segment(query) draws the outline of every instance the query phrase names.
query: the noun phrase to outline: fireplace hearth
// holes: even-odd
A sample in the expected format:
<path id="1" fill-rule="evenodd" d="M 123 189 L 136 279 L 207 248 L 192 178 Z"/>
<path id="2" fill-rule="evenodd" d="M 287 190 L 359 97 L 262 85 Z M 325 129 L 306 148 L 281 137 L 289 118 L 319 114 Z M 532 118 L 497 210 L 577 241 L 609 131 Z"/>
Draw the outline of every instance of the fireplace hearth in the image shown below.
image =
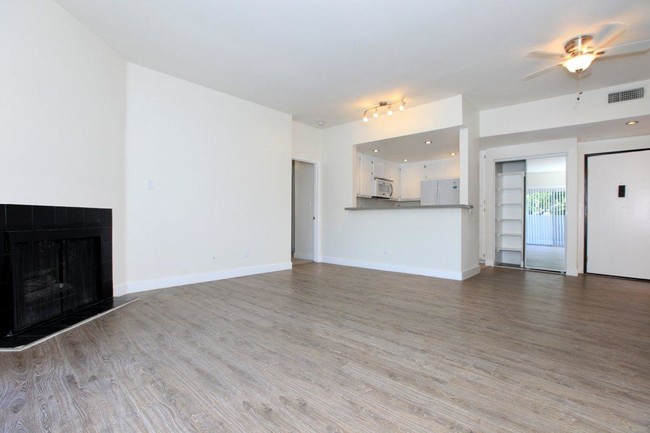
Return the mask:
<path id="1" fill-rule="evenodd" d="M 113 299 L 112 262 L 112 209 L 41 206 L 0 204 L 0 304 L 0 347 L 14 347 L 24 345 L 107 310 L 128 302 L 131 298 Z"/>

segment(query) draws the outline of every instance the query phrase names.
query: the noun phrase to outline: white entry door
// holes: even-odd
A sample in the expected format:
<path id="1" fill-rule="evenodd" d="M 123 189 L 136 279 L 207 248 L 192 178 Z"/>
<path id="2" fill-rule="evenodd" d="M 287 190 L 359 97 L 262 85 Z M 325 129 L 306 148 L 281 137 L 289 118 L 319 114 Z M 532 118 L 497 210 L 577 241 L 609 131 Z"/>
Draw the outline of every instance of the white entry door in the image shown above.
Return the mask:
<path id="1" fill-rule="evenodd" d="M 590 273 L 645 279 L 650 279 L 650 149 L 638 151 L 587 156 L 587 250 L 586 271 Z"/>

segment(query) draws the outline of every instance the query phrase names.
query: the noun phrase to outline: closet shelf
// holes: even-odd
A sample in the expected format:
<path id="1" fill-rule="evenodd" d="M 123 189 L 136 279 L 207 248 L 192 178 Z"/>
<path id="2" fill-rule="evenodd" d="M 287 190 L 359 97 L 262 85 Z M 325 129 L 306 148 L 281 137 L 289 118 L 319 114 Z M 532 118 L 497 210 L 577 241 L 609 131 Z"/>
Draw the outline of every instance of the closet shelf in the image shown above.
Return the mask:
<path id="1" fill-rule="evenodd" d="M 497 173 L 497 176 L 501 177 L 504 176 L 512 176 L 510 175 L 524 176 L 525 172 L 521 171 L 522 172 L 511 172 L 501 173 Z"/>

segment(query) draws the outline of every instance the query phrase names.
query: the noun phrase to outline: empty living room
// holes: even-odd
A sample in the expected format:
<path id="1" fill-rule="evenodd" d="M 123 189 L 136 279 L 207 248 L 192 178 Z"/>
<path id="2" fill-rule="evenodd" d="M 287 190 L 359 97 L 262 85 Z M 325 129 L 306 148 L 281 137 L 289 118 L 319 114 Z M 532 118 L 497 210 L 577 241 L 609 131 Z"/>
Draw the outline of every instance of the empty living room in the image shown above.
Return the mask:
<path id="1" fill-rule="evenodd" d="M 511 432 L 650 432 L 650 3 L 645 0 L 477 2 L 298 1 L 0 0 L 0 427 L 3 432 Z"/>

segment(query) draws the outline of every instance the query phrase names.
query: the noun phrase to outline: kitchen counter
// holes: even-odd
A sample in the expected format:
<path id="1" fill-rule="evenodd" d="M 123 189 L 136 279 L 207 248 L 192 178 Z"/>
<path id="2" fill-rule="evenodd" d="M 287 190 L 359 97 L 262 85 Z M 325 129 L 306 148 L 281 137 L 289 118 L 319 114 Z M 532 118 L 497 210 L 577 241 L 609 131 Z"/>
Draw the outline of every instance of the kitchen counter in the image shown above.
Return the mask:
<path id="1" fill-rule="evenodd" d="M 471 209 L 474 207 L 471 205 L 456 204 L 454 205 L 430 205 L 408 206 L 400 206 L 398 201 L 397 204 L 393 206 L 387 207 L 347 207 L 343 209 L 350 211 L 356 211 L 379 210 L 388 210 L 411 209 Z"/>

